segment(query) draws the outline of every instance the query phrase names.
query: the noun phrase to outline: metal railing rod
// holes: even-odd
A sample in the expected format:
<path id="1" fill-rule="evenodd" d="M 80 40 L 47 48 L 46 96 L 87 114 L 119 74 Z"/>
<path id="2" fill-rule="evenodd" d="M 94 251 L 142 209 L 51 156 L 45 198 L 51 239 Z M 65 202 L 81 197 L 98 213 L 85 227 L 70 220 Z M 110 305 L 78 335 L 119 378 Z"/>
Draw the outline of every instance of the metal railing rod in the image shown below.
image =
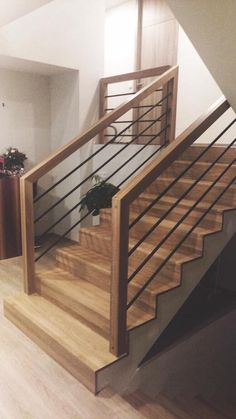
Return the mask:
<path id="1" fill-rule="evenodd" d="M 180 219 L 175 225 L 158 244 L 144 259 L 141 263 L 130 276 L 127 281 L 130 282 L 136 275 L 146 264 L 151 258 L 160 248 L 173 233 L 180 225 L 183 221 L 191 212 L 201 201 L 209 192 L 223 176 L 235 162 L 235 158 L 222 172 L 215 180 L 206 190 L 195 202 Z M 235 143 L 236 139 L 236 137 L 234 141 Z"/>
<path id="2" fill-rule="evenodd" d="M 62 202 L 74 192 L 88 180 L 91 178 L 109 162 L 115 158 L 118 155 L 126 148 L 138 138 L 138 134 L 137 137 L 135 137 L 128 143 L 114 154 L 111 158 L 106 161 L 101 165 L 81 182 L 73 188 L 55 203 L 52 205 L 45 211 L 35 219 L 35 223 L 36 223 L 46 215 L 53 209 Z M 147 131 L 154 123 L 152 123 L 152 124 L 144 129 L 142 133 Z M 163 117 L 165 114 L 164 112 Z"/>
<path id="3" fill-rule="evenodd" d="M 78 207 L 82 202 L 82 200 L 81 200 L 76 204 L 68 211 L 54 223 L 45 231 L 41 234 L 41 237 L 45 236 L 47 234 L 62 221 Z M 156 150 L 139 166 L 137 170 L 151 158 L 155 154 L 163 147 L 161 147 Z M 126 161 L 123 165 L 116 170 L 117 173 L 122 167 L 128 163 L 128 161 Z M 107 179 L 103 181 L 105 184 L 110 177 L 114 176 L 114 173 L 112 173 L 112 175 Z M 81 221 L 83 221 L 90 213 L 91 212 L 87 213 Z M 133 157 L 132 157 L 128 160 L 132 160 Z M 61 240 L 59 239 L 58 239 L 57 243 Z M 132 175 L 131 173 L 129 177 Z M 135 173 L 136 169 L 134 172 Z M 46 252 L 47 253 L 48 249 Z"/>
<path id="4" fill-rule="evenodd" d="M 136 94 L 138 92 L 129 92 L 125 93 L 117 94 L 109 95 L 105 95 L 104 98 L 107 98 L 118 97 L 132 95 Z M 162 89 L 156 89 L 155 92 L 161 92 L 164 90 Z"/>
<path id="5" fill-rule="evenodd" d="M 163 144 L 152 153 L 136 168 L 124 179 L 121 181 L 117 187 L 120 187 L 124 183 L 134 174 L 147 162 L 157 153 L 164 147 L 165 147 L 165 144 Z M 141 150 L 136 153 L 136 155 L 144 149 L 148 144 L 145 144 Z M 163 128 L 162 132 L 163 132 L 170 126 L 166 126 L 168 127 Z M 157 137 L 156 135 L 155 138 Z M 153 139 L 152 140 L 153 142 Z"/>
<path id="6" fill-rule="evenodd" d="M 35 262 L 39 261 L 41 258 L 53 248 L 64 238 L 77 226 L 90 214 L 92 213 L 92 210 L 88 212 L 82 217 L 71 227 L 61 236 L 46 249 L 37 257 L 36 256 Z"/>
<path id="7" fill-rule="evenodd" d="M 109 98 L 120 97 L 124 96 L 133 95 L 137 93 L 138 92 L 129 92 L 125 93 L 122 93 L 118 94 L 108 95 L 104 96 L 104 98 Z"/>
<path id="8" fill-rule="evenodd" d="M 133 137 L 137 135 L 138 134 L 121 134 L 123 135 L 119 135 L 119 137 Z M 155 134 L 142 134 L 144 135 L 139 135 L 139 137 L 150 137 L 154 135 Z M 105 137 L 110 137 L 114 135 L 111 134 L 106 134 Z"/>
<path id="9" fill-rule="evenodd" d="M 201 175 L 198 179 L 195 180 L 193 184 L 190 185 L 190 186 L 178 199 L 158 220 L 143 236 L 133 247 L 129 252 L 128 255 L 131 256 L 135 251 L 142 243 L 145 239 L 149 237 L 149 236 L 161 223 L 170 213 L 184 198 L 199 182 L 214 166 L 223 156 L 231 147 L 235 142 L 236 140 L 235 138 L 214 161 L 208 167 Z"/>
<path id="10" fill-rule="evenodd" d="M 70 214 L 81 205 L 82 201 L 81 199 L 77 204 L 76 204 L 68 211 L 56 221 L 41 234 L 41 236 L 45 236 L 47 234 L 62 221 Z"/>
<path id="11" fill-rule="evenodd" d="M 134 158 L 145 148 L 153 141 L 158 137 L 165 131 L 166 127 L 164 127 L 158 134 L 154 135 L 152 139 L 150 140 L 134 154 L 127 160 L 117 169 L 104 180 L 101 182 L 103 183 L 107 182 L 109 180 L 126 165 Z M 160 147 L 151 154 L 146 160 L 128 176 L 128 179 L 133 174 L 147 161 L 163 147 Z M 121 186 L 125 181 L 126 180 L 123 180 L 117 187 Z M 128 146 L 134 140 L 132 140 L 126 145 Z"/>
<path id="12" fill-rule="evenodd" d="M 146 207 L 130 224 L 129 227 L 130 230 L 150 209 L 171 189 L 171 188 L 180 178 L 184 176 L 191 167 L 209 150 L 225 133 L 236 121 L 236 119 L 234 119 L 214 140 L 192 161 L 190 165 L 181 172 L 164 190 Z"/>
<path id="13" fill-rule="evenodd" d="M 152 107 L 152 105 L 141 105 L 139 106 L 135 106 L 131 109 L 135 109 L 148 108 Z M 116 108 L 106 108 L 105 111 L 112 111 Z M 158 107 L 162 105 L 156 105 Z"/>
<path id="14" fill-rule="evenodd" d="M 235 181 L 236 179 L 236 175 L 225 188 L 212 203 L 202 215 L 199 220 L 195 223 L 187 233 L 181 240 L 174 248 L 168 256 L 161 264 L 156 271 L 155 271 L 144 285 L 129 302 L 127 305 L 127 310 L 130 308 L 137 299 L 153 280 L 156 276 L 158 274 L 168 261 L 178 249 L 184 242 L 197 226 L 214 206 L 218 201 L 226 192 Z"/>
<path id="15" fill-rule="evenodd" d="M 145 120 L 139 121 L 139 123 L 152 122 L 156 121 L 157 123 L 158 121 L 158 119 L 152 119 L 150 120 Z M 114 123 L 118 124 L 116 123 L 129 123 L 133 121 L 127 120 L 122 120 L 118 121 L 118 120 Z"/>
<path id="16" fill-rule="evenodd" d="M 96 151 L 94 152 L 87 158 L 81 163 L 56 182 L 50 187 L 45 191 L 34 199 L 34 203 L 38 202 L 41 198 L 43 198 L 46 194 L 50 192 L 71 175 L 81 168 L 85 164 L 89 161 L 104 149 L 110 144 L 112 144 L 118 138 L 120 134 L 122 134 L 127 130 L 132 127 L 132 125 L 136 123 L 149 113 L 153 109 L 159 104 L 160 104 L 169 97 L 166 95 L 149 109 L 146 111 L 130 124 L 126 127 L 121 130 L 119 134 L 115 134 L 113 138 Z"/>

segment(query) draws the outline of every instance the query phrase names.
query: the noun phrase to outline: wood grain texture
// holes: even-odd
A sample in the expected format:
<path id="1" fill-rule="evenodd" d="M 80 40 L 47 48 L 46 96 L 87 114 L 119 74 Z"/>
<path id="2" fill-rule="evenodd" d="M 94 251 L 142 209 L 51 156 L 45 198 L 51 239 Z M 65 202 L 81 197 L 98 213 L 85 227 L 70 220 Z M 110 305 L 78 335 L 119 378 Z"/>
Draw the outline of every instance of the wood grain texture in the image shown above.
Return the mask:
<path id="1" fill-rule="evenodd" d="M 55 167 L 65 159 L 76 151 L 115 121 L 131 109 L 157 89 L 176 75 L 177 67 L 172 67 L 158 77 L 149 85 L 141 90 L 113 111 L 103 117 L 86 131 L 65 145 L 60 148 L 54 153 L 28 172 L 22 177 L 22 181 L 35 182 Z"/>
<path id="2" fill-rule="evenodd" d="M 159 156 L 152 160 L 152 162 L 146 167 L 119 192 L 116 195 L 116 199 L 123 200 L 128 204 L 134 201 L 157 177 L 185 150 L 223 114 L 230 106 L 226 99 L 223 97 L 214 104 L 181 134 L 177 137 L 175 141 L 173 142 L 161 152 Z"/>
<path id="3" fill-rule="evenodd" d="M 117 359 L 110 354 L 108 341 L 95 333 L 89 328 L 45 299 L 37 295 L 28 296 L 21 294 L 19 296 L 11 297 L 4 300 L 4 315 L 35 341 L 41 347 L 69 371 L 73 375 L 77 378 L 94 393 L 96 393 L 96 371 L 113 362 Z"/>
<path id="4" fill-rule="evenodd" d="M 118 356 L 128 352 L 127 331 L 127 311 L 126 307 L 127 303 L 127 284 L 128 262 L 128 237 L 129 215 L 128 207 L 125 207 L 114 199 L 113 203 L 115 207 L 115 211 L 113 212 L 112 229 L 113 246 L 112 247 L 112 264 L 111 287 L 111 294 L 110 333 L 110 348 L 111 352 Z"/>
<path id="5" fill-rule="evenodd" d="M 234 419 L 236 415 L 235 388 L 234 377 L 231 370 L 223 373 L 217 382 L 211 381 L 210 386 L 200 380 L 199 387 L 202 383 L 201 395 L 189 397 L 183 409 L 178 403 L 178 399 L 169 396 L 166 391 L 151 399 L 138 390 L 126 396 L 120 396 L 108 388 L 104 390 L 96 397 L 81 383 L 57 363 L 2 315 L 2 298 L 8 297 L 22 291 L 22 278 L 21 257 L 9 260 L 0 261 L 0 329 L 1 351 L 0 376 L 0 419 L 50 419 L 54 418 L 63 419 L 92 419 L 96 417 L 103 419 L 110 417 L 118 419 L 183 419 L 197 417 L 196 401 L 208 406 L 208 417 L 215 418 L 215 412 L 220 413 L 224 419 Z M 54 259 L 48 261 L 42 269 L 46 270 Z M 185 377 L 187 389 L 188 377 Z M 195 408 L 196 414 L 193 413 Z"/>
<path id="6" fill-rule="evenodd" d="M 34 249 L 34 219 L 33 196 L 33 184 L 21 178 L 21 216 L 22 244 L 22 249 L 24 272 L 24 289 L 27 294 L 31 294 L 35 292 L 34 274 L 35 272 L 34 265 L 35 267 L 34 256 L 35 258 Z"/>
<path id="7" fill-rule="evenodd" d="M 8 177 L 0 178 L 0 259 L 9 258 L 21 255 L 21 227 L 20 204 L 20 180 L 19 176 L 10 176 Z"/>

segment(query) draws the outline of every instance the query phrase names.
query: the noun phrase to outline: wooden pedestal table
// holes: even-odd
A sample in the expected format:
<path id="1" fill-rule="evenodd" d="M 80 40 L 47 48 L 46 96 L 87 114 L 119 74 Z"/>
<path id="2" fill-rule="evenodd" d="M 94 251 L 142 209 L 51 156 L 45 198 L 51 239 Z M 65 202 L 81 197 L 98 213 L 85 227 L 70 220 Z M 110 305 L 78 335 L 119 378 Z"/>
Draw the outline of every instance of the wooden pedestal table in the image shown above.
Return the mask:
<path id="1" fill-rule="evenodd" d="M 13 176 L 9 177 L 4 177 L 0 178 L 0 259 L 4 259 L 21 255 L 21 229 L 20 206 L 20 178 L 17 176 Z"/>

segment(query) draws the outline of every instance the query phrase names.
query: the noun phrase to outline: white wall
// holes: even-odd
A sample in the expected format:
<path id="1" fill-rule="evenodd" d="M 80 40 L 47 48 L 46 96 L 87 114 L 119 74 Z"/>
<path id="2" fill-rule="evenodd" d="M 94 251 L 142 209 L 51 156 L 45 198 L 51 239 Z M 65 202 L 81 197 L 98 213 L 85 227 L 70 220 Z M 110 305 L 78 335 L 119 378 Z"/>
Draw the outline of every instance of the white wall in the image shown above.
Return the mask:
<path id="1" fill-rule="evenodd" d="M 47 156 L 50 151 L 50 106 L 49 83 L 48 77 L 18 72 L 0 69 L 0 76 L 1 93 L 0 102 L 0 122 L 1 130 L 0 153 L 4 152 L 7 147 L 12 146 L 18 147 L 21 151 L 25 152 L 28 158 L 26 163 L 26 167 L 31 167 L 39 161 Z M 1 106 L 3 102 L 6 106 Z"/>
<path id="2" fill-rule="evenodd" d="M 119 5 L 111 8 L 106 11 L 105 30 L 105 65 L 104 72 L 105 76 L 109 76 L 134 71 L 135 65 L 136 31 L 137 33 L 137 5 L 136 0 L 129 0 Z"/>
<path id="3" fill-rule="evenodd" d="M 50 96 L 51 100 L 50 104 L 51 116 L 51 149 L 55 150 L 77 135 L 79 130 L 79 71 L 72 71 L 50 77 Z M 64 175 L 78 165 L 80 158 L 80 153 L 78 152 L 66 159 L 61 165 L 51 172 L 51 183 L 54 183 Z M 68 178 L 51 192 L 51 200 L 54 202 L 64 195 L 79 183 L 81 173 L 77 172 Z M 79 189 L 69 197 L 54 210 L 54 222 L 71 208 L 79 201 L 80 189 Z M 67 218 L 56 227 L 54 231 L 60 235 L 69 229 L 71 225 L 77 221 L 79 215 L 77 209 Z M 76 240 L 79 234 L 75 231 L 69 236 Z"/>
<path id="4" fill-rule="evenodd" d="M 203 113 L 219 98 L 223 95 L 223 94 L 188 37 L 180 26 L 179 31 L 178 54 L 179 78 L 177 108 L 176 135 L 178 135 L 183 131 Z M 229 110 L 216 124 L 199 139 L 199 142 L 209 142 L 234 118 L 234 114 L 233 110 Z M 219 142 L 223 142 L 227 143 L 235 132 L 234 128 L 229 131 L 230 135 L 224 135 Z"/>
<path id="5" fill-rule="evenodd" d="M 104 11 L 105 9 L 104 0 L 55 0 L 23 17 L 3 27 L 0 31 L 0 53 L 3 54 L 32 60 L 65 67 L 80 70 L 80 103 L 84 105 L 81 107 L 79 116 L 80 122 L 80 131 L 91 124 L 91 109 L 99 79 L 102 77 L 104 64 Z"/>
<path id="6" fill-rule="evenodd" d="M 7 25 L 0 30 L 0 53 L 7 55 L 77 70 L 73 73 L 52 76 L 50 84 L 51 104 L 51 137 L 50 146 L 52 151 L 69 141 L 92 124 L 98 117 L 98 87 L 99 79 L 103 76 L 104 60 L 104 19 L 105 5 L 104 0 L 54 0 L 41 8 Z M 69 168 L 80 161 L 80 153 L 60 165 L 60 166 L 39 182 L 43 189 L 52 182 L 65 174 Z M 77 194 L 66 201 L 54 211 L 54 220 L 64 213 L 79 195 L 79 189 Z M 65 192 L 72 187 L 74 181 L 71 177 L 69 180 L 54 191 L 49 198 L 54 202 L 57 198 L 60 192 Z M 92 146 L 88 146 L 80 152 L 86 156 Z M 61 225 L 58 231 L 64 232 L 64 228 Z M 71 224 L 73 217 L 71 217 L 66 226 Z M 44 205 L 41 201 L 39 211 Z"/>
<path id="7" fill-rule="evenodd" d="M 236 110 L 236 92 L 234 87 L 236 84 L 236 67 L 235 50 L 236 28 L 235 22 L 236 10 L 236 2 L 233 0 L 178 0 L 167 0 L 168 3 L 176 17 L 193 43 L 203 60 L 218 83 L 221 89 L 234 108 Z"/>
<path id="8" fill-rule="evenodd" d="M 0 19 L 0 26 L 1 26 L 5 25 L 14 20 L 26 14 L 31 12 L 35 9 L 53 0 L 17 0 L 0 0 L 0 8 L 1 12 Z"/>

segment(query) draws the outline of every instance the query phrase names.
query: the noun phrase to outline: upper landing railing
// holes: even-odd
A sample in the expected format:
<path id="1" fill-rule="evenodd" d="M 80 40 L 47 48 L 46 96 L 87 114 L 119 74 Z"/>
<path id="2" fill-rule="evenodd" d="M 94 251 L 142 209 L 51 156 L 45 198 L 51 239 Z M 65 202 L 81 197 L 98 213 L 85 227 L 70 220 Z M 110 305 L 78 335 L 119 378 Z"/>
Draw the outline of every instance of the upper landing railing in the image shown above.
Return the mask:
<path id="1" fill-rule="evenodd" d="M 116 186 L 120 187 L 149 161 L 160 149 L 173 141 L 175 133 L 176 105 L 178 68 L 161 67 L 155 70 L 156 79 L 140 90 L 124 97 L 125 101 L 117 107 L 108 111 L 90 128 L 51 155 L 21 178 L 21 208 L 22 230 L 22 242 L 24 277 L 24 288 L 26 293 L 30 294 L 35 292 L 35 262 L 55 246 L 85 219 L 90 215 L 89 211 L 81 216 L 78 212 L 79 207 L 81 203 L 81 199 L 53 222 L 42 234 L 49 233 L 73 212 L 77 211 L 79 219 L 39 255 L 35 257 L 34 245 L 35 227 L 39 221 L 48 217 L 57 206 L 64 202 L 66 198 L 78 192 L 80 187 L 84 184 L 120 154 L 122 164 L 111 173 L 104 181 L 110 180 L 116 173 L 123 173 L 122 169 L 127 166 L 149 145 L 158 144 L 145 160 L 140 163 L 126 176 Z M 96 141 L 98 135 L 102 138 L 106 138 L 102 146 L 88 157 L 80 160 L 79 164 L 65 174 L 45 191 L 34 198 L 33 193 L 33 184 L 41 179 L 83 146 L 88 143 Z M 80 182 L 70 190 L 66 190 L 58 199 L 47 207 L 43 200 L 50 192 L 56 188 L 73 174 L 78 172 L 80 176 Z M 108 146 L 117 143 L 125 143 L 117 148 L 109 159 L 105 156 L 102 163 L 83 178 L 81 169 Z M 119 76 L 121 81 L 130 80 L 140 80 L 149 77 L 153 77 L 153 71 L 146 70 Z M 126 149 L 140 138 L 145 139 L 142 146 L 127 157 Z M 115 78 L 101 80 L 101 92 L 104 91 L 100 101 L 102 105 L 104 98 L 105 86 L 116 79 Z M 35 218 L 35 207 L 39 202 L 43 202 L 43 211 Z M 106 133 L 110 126 L 115 126 L 115 134 L 111 135 Z M 125 142 L 122 136 L 128 134 Z M 126 117 L 127 113 L 129 118 L 128 123 Z M 86 168 L 91 167 L 87 164 Z"/>

